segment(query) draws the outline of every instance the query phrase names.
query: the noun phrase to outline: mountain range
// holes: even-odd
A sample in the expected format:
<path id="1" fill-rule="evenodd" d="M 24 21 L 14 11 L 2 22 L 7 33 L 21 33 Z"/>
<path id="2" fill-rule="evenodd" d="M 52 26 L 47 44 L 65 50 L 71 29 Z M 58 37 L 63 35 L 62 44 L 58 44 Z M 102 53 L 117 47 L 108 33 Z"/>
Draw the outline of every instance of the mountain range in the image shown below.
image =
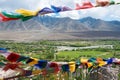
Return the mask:
<path id="1" fill-rule="evenodd" d="M 84 18 L 76 20 L 67 17 L 63 18 L 58 18 L 47 16 L 37 16 L 39 17 L 35 17 L 29 20 L 24 22 L 20 20 L 4 22 L 0 22 L 0 40 L 18 40 L 22 41 L 31 40 L 54 40 L 77 39 L 120 39 L 120 22 L 118 21 L 106 21 L 89 17 Z"/>
<path id="2" fill-rule="evenodd" d="M 58 18 L 46 16 L 39 16 L 41 17 L 36 17 L 27 21 L 23 22 L 19 20 L 15 21 L 4 22 L 0 22 L 0 31 L 18 31 L 33 30 L 51 31 L 60 32 L 73 32 L 88 31 L 120 31 L 120 22 L 118 21 L 106 21 L 98 19 L 96 19 L 89 17 L 84 18 L 77 20 L 71 19 L 67 17 L 63 18 Z"/>

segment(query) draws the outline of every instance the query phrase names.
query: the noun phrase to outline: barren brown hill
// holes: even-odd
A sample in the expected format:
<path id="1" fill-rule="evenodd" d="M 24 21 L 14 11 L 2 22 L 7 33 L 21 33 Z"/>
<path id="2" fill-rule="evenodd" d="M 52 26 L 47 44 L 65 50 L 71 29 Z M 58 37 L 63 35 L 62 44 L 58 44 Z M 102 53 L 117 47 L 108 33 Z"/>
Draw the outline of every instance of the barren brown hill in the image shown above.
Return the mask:
<path id="1" fill-rule="evenodd" d="M 0 40 L 15 40 L 19 41 L 34 40 L 54 40 L 77 39 L 120 39 L 120 22 L 118 21 L 105 21 L 98 19 L 94 19 L 90 17 L 84 18 L 79 20 L 75 20 L 68 18 L 55 18 L 46 16 L 44 17 L 36 17 L 25 22 L 19 21 L 21 20 L 16 21 L 2 22 L 0 22 Z"/>

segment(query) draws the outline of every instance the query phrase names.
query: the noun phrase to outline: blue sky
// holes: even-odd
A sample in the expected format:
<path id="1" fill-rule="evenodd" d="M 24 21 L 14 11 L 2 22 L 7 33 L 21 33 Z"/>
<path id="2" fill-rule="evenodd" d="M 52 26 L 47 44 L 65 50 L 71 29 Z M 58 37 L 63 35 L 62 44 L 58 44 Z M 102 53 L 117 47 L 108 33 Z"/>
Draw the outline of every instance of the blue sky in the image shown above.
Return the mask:
<path id="1" fill-rule="evenodd" d="M 0 10 L 5 10 L 13 12 L 16 8 L 17 9 L 23 8 L 31 10 L 41 9 L 45 7 L 50 7 L 50 5 L 61 6 L 67 6 L 73 9 L 75 8 L 75 3 L 76 3 L 80 2 L 79 3 L 83 0 L 0 0 Z M 77 10 L 71 11 L 63 12 L 56 14 L 49 14 L 50 16 L 61 17 L 69 17 L 73 19 L 78 19 L 90 16 L 91 17 L 98 19 L 109 20 L 109 21 L 114 20 L 119 20 L 120 22 L 120 5 L 111 5 L 113 6 L 101 7 L 93 8 L 89 9 L 79 10 L 75 11 Z M 95 4 L 95 0 L 89 0 L 94 4 Z M 115 0 L 116 2 L 120 2 L 120 0 Z"/>

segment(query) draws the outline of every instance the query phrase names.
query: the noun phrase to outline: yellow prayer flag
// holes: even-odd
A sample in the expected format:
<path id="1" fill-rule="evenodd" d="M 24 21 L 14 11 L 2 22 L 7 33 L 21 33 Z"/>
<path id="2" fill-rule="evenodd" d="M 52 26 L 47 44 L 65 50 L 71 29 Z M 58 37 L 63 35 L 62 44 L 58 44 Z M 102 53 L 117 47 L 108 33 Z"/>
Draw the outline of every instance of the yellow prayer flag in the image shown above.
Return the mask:
<path id="1" fill-rule="evenodd" d="M 90 62 L 87 62 L 88 69 L 89 68 L 94 65 Z"/>
<path id="2" fill-rule="evenodd" d="M 41 70 L 34 70 L 32 73 L 32 75 L 36 75 L 41 73 Z"/>
<path id="3" fill-rule="evenodd" d="M 71 61 L 73 62 L 69 62 L 69 69 L 72 74 L 75 70 L 75 62 Z"/>
<path id="4" fill-rule="evenodd" d="M 81 58 L 80 61 L 82 63 L 87 63 L 88 61 L 88 59 L 86 58 Z"/>
<path id="5" fill-rule="evenodd" d="M 38 63 L 39 60 L 35 58 L 32 58 L 33 60 L 27 64 L 30 64 L 28 65 L 32 66 Z"/>
<path id="6" fill-rule="evenodd" d="M 99 65 L 100 67 L 106 65 L 108 63 L 104 61 L 99 61 Z"/>
<path id="7" fill-rule="evenodd" d="M 19 9 L 15 10 L 16 12 L 23 15 L 24 16 L 35 16 L 38 12 L 39 11 L 34 11 L 23 9 Z"/>

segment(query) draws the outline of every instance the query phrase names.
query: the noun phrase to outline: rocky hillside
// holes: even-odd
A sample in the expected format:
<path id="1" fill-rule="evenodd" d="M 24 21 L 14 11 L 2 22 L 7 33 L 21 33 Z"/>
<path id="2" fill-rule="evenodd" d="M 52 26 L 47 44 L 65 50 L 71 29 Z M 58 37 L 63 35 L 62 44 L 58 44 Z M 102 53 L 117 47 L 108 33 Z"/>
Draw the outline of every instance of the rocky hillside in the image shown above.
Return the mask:
<path id="1" fill-rule="evenodd" d="M 0 31 L 16 31 L 31 30 L 36 30 L 49 31 L 64 32 L 73 32 L 88 31 L 120 31 L 120 22 L 118 21 L 104 21 L 99 19 L 95 19 L 90 17 L 82 18 L 84 19 L 74 20 L 67 17 L 65 18 L 57 18 L 46 16 L 39 16 L 41 17 L 36 17 L 25 22 L 19 21 L 21 20 L 5 22 L 0 22 Z"/>

